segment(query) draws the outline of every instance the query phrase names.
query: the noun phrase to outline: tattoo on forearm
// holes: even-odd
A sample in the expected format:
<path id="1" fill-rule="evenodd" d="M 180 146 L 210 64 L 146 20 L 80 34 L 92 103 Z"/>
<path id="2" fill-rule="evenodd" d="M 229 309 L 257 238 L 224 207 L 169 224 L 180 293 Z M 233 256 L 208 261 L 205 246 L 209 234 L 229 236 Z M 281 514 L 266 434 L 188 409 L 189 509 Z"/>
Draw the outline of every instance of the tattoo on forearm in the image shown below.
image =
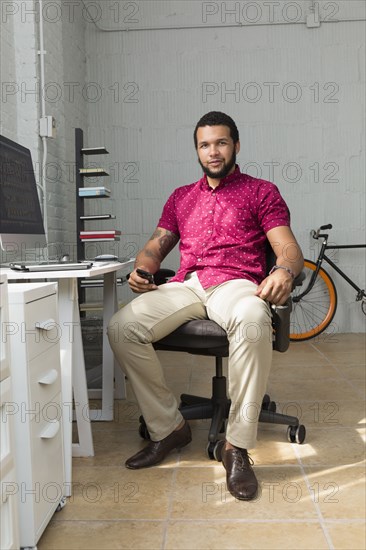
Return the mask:
<path id="1" fill-rule="evenodd" d="M 148 258 L 152 259 L 157 265 L 158 266 L 160 265 L 161 259 L 152 251 L 148 249 L 144 249 L 141 254 L 142 254 Z"/>
<path id="2" fill-rule="evenodd" d="M 162 231 L 158 229 L 155 229 L 154 233 L 153 233 L 149 239 L 151 241 L 159 237 L 162 233 Z"/>
<path id="3" fill-rule="evenodd" d="M 177 235 L 167 230 L 163 231 L 157 228 L 152 235 L 149 240 L 153 240 L 157 239 L 159 243 L 159 248 L 162 258 L 165 258 L 168 253 L 174 248 L 179 239 Z"/>
<path id="4" fill-rule="evenodd" d="M 168 233 L 170 234 L 163 235 L 159 240 L 160 246 L 160 250 L 162 254 L 164 257 L 173 249 L 177 242 L 178 241 L 177 236 L 170 232 Z"/>

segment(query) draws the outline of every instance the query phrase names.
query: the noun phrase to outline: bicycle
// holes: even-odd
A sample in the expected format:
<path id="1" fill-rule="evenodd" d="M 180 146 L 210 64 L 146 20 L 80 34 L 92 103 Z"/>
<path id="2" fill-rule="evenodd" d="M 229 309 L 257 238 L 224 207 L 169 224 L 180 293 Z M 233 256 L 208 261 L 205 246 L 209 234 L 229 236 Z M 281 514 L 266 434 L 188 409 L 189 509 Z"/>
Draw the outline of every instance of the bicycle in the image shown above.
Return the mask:
<path id="1" fill-rule="evenodd" d="M 322 226 L 317 230 L 312 230 L 311 234 L 314 239 L 324 239 L 316 263 L 305 258 L 303 272 L 305 276 L 300 286 L 296 287 L 292 296 L 292 310 L 290 320 L 290 341 L 304 341 L 315 337 L 324 331 L 330 324 L 336 312 L 338 299 L 335 285 L 329 274 L 323 269 L 322 264 L 324 260 L 350 285 L 357 291 L 356 301 L 361 301 L 361 309 L 366 316 L 366 291 L 362 289 L 343 272 L 325 253 L 328 250 L 366 248 L 366 244 L 334 245 L 328 245 L 328 233 L 320 233 L 333 227 L 330 223 Z"/>

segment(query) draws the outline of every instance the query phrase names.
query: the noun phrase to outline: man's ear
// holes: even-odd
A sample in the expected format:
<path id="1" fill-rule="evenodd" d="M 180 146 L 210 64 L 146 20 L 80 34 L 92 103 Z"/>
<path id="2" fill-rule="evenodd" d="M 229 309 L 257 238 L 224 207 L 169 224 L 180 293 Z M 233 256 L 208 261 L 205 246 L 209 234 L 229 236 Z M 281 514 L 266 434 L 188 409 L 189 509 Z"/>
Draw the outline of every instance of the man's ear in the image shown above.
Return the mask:
<path id="1" fill-rule="evenodd" d="M 236 154 L 238 154 L 240 150 L 240 141 L 238 140 L 235 145 L 235 150 Z"/>

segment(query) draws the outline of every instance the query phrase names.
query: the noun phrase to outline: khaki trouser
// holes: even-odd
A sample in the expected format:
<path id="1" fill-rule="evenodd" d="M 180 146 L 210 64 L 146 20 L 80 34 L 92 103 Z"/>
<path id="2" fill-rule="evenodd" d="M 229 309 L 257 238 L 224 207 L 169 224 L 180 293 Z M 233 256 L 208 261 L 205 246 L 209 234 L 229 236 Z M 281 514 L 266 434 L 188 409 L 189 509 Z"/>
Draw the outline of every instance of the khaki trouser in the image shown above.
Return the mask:
<path id="1" fill-rule="evenodd" d="M 173 282 L 159 286 L 157 290 L 142 294 L 115 314 L 110 321 L 108 332 L 110 343 L 119 363 L 129 379 L 153 441 L 159 441 L 170 434 L 182 420 L 176 399 L 166 384 L 163 370 L 152 343 L 164 337 L 185 322 L 194 319 L 212 319 L 227 331 L 229 342 L 228 383 L 228 395 L 231 400 L 231 407 L 227 425 L 226 438 L 233 445 L 248 449 L 255 447 L 260 408 L 265 391 L 271 363 L 272 347 L 272 331 L 269 304 L 254 295 L 257 286 L 248 280 L 235 279 L 204 290 L 194 272 L 182 283 Z"/>

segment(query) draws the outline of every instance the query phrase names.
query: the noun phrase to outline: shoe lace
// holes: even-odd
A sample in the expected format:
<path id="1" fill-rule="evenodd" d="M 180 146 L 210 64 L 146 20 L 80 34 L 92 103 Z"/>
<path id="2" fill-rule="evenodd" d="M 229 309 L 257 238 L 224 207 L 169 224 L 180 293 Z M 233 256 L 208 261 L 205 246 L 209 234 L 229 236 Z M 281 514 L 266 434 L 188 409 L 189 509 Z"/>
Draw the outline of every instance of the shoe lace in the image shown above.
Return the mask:
<path id="1" fill-rule="evenodd" d="M 247 469 L 254 465 L 254 461 L 249 454 L 246 449 L 241 449 L 237 448 L 237 452 L 236 454 L 240 457 L 241 461 L 241 466 L 239 467 L 243 470 Z"/>

